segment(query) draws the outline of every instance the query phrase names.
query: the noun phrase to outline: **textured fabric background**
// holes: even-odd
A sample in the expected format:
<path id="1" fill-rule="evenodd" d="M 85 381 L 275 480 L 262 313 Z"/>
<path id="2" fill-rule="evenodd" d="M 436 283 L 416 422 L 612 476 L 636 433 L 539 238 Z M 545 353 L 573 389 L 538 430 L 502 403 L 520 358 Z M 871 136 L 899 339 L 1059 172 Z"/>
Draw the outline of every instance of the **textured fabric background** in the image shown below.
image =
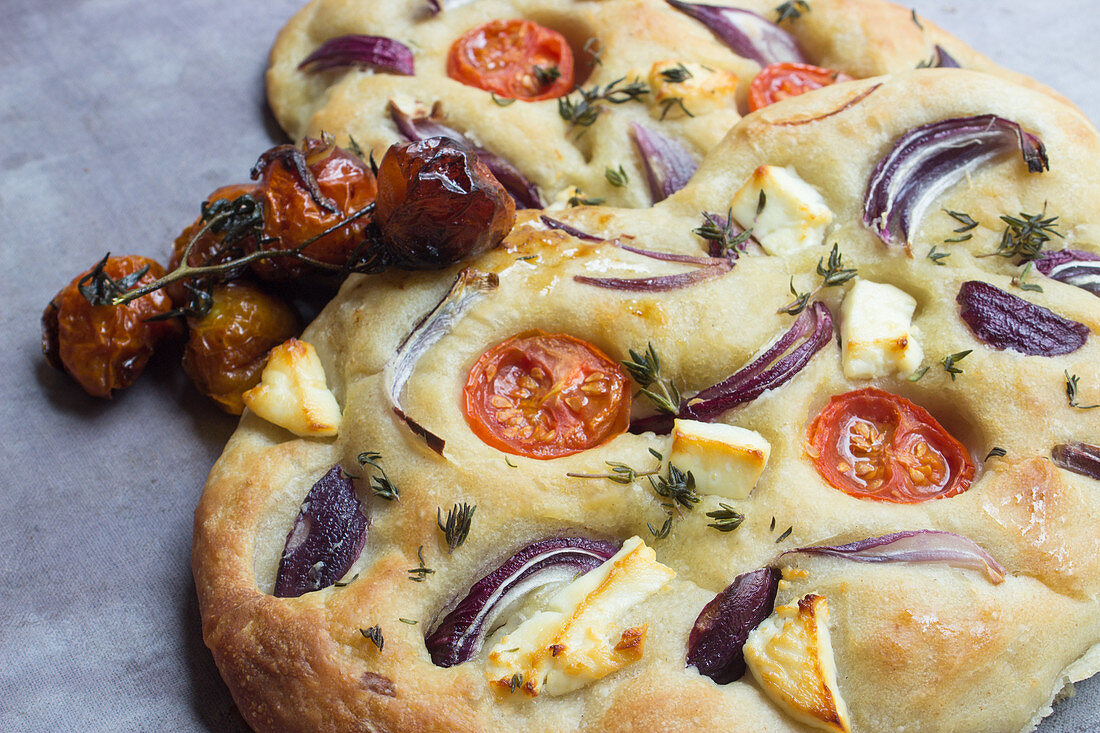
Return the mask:
<path id="1" fill-rule="evenodd" d="M 284 139 L 263 105 L 262 72 L 273 35 L 298 7 L 300 0 L 183 0 L 174 3 L 131 0 L 3 0 L 0 5 L 0 317 L 5 339 L 0 358 L 0 731 L 232 731 L 245 729 L 202 641 L 189 563 L 193 509 L 206 474 L 236 423 L 194 392 L 178 368 L 178 354 L 160 354 L 137 384 L 108 403 L 85 396 L 73 382 L 44 364 L 38 343 L 40 311 L 60 287 L 107 252 L 143 254 L 165 261 L 173 237 L 197 215 L 200 199 L 220 184 L 244 180 L 259 152 Z M 1100 122 L 1100 85 L 1096 80 L 1100 23 L 1092 0 L 912 1 L 918 12 L 949 29 L 1003 65 L 1034 76 L 1075 100 L 1094 122 Z M 1041 726 L 1043 733 L 1100 730 L 1100 679 L 1093 679 Z"/>

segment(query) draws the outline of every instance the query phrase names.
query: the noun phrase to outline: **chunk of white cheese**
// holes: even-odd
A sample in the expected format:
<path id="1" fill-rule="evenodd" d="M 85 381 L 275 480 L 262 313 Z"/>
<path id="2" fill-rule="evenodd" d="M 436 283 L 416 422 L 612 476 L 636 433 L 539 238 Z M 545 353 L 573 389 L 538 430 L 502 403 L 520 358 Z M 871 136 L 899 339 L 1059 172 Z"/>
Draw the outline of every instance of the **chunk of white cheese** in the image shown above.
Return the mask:
<path id="1" fill-rule="evenodd" d="M 828 627 L 829 614 L 826 597 L 809 593 L 793 605 L 777 607 L 773 614 L 751 631 L 744 646 L 744 654 L 747 665 L 767 695 L 793 718 L 807 725 L 836 733 L 849 733 L 850 725 L 847 707 L 839 693 L 833 652 Z"/>
<path id="2" fill-rule="evenodd" d="M 917 301 L 907 293 L 891 285 L 859 279 L 845 297 L 840 310 L 841 359 L 845 376 L 852 379 L 884 377 L 894 373 L 909 375 L 919 367 L 923 357 L 923 351 L 916 337 L 912 323 Z"/>
<path id="3" fill-rule="evenodd" d="M 761 475 L 770 455 L 770 443 L 757 432 L 726 424 L 677 419 L 674 423 L 669 461 L 681 470 L 692 472 L 698 493 L 717 495 L 733 499 L 746 498 Z"/>
<path id="4" fill-rule="evenodd" d="M 744 229 L 752 228 L 754 237 L 768 254 L 781 256 L 807 248 L 822 245 L 826 230 L 835 217 L 821 195 L 815 188 L 800 178 L 793 168 L 763 165 L 756 169 L 750 178 L 735 194 L 731 202 L 733 219 Z M 764 195 L 764 206 L 760 207 L 762 191 Z"/>
<path id="5" fill-rule="evenodd" d="M 501 638 L 489 652 L 485 675 L 492 686 L 503 693 L 522 692 L 532 697 L 544 692 L 554 696 L 568 693 L 640 659 L 644 651 L 648 624 L 619 631 L 615 623 L 618 619 L 670 580 L 676 573 L 655 560 L 655 553 L 638 537 L 631 537 L 615 556 L 562 588 L 550 599 L 545 610 L 539 611 Z"/>
<path id="6" fill-rule="evenodd" d="M 313 346 L 305 342 L 292 338 L 271 350 L 259 384 L 242 395 L 245 405 L 259 416 L 302 437 L 332 436 L 338 432 L 341 419 L 341 411 L 334 395 L 328 388 L 323 367 Z"/>
<path id="7" fill-rule="evenodd" d="M 731 72 L 721 69 L 707 67 L 698 63 L 673 59 L 654 63 L 648 76 L 651 92 L 649 96 L 654 112 L 664 118 L 686 117 L 690 115 L 702 115 L 724 108 L 734 109 L 738 77 Z"/>

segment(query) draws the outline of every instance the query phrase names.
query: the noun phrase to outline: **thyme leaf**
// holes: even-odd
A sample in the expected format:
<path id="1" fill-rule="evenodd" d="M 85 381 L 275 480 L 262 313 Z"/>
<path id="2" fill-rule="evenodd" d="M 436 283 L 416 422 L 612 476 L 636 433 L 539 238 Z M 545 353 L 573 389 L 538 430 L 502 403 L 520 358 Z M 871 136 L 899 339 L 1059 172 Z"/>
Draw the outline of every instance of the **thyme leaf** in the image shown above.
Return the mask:
<path id="1" fill-rule="evenodd" d="M 1100 404 L 1082 405 L 1078 402 L 1079 378 L 1076 374 L 1071 374 L 1067 371 L 1064 371 L 1065 379 L 1065 389 L 1068 401 L 1070 407 L 1083 410 L 1094 409 L 1100 407 Z"/>
<path id="2" fill-rule="evenodd" d="M 367 629 L 360 628 L 359 630 L 363 637 L 372 641 L 380 652 L 383 650 L 384 644 L 384 638 L 380 625 L 374 625 Z"/>
<path id="3" fill-rule="evenodd" d="M 789 537 L 793 530 L 793 525 L 787 528 L 783 533 L 779 535 L 775 542 L 777 544 L 785 540 Z"/>
<path id="4" fill-rule="evenodd" d="M 614 187 L 624 187 L 628 182 L 628 177 L 622 165 L 620 164 L 617 170 L 607 167 L 605 170 L 605 177 Z"/>
<path id="5" fill-rule="evenodd" d="M 736 511 L 730 505 L 719 502 L 719 509 L 706 513 L 706 516 L 716 520 L 706 525 L 722 532 L 729 532 L 738 528 L 744 520 L 744 515 Z"/>
<path id="6" fill-rule="evenodd" d="M 535 65 L 532 71 L 540 86 L 544 87 L 548 86 L 561 77 L 561 72 L 557 65 L 546 67 Z"/>
<path id="7" fill-rule="evenodd" d="M 907 381 L 912 382 L 916 382 L 923 378 L 930 368 L 931 367 L 927 365 L 922 368 L 916 371 L 908 377 L 907 376 Z"/>
<path id="8" fill-rule="evenodd" d="M 670 97 L 661 101 L 662 111 L 659 119 L 663 121 L 672 107 L 678 106 L 686 116 L 694 118 L 695 116 L 684 104 L 682 97 Z"/>
<path id="9" fill-rule="evenodd" d="M 693 78 L 693 74 L 686 68 L 681 61 L 675 67 L 667 68 L 660 71 L 659 74 L 662 80 L 671 83 L 682 83 L 688 79 Z"/>
<path id="10" fill-rule="evenodd" d="M 632 349 L 629 350 L 630 359 L 620 362 L 641 388 L 640 393 L 650 399 L 661 413 L 677 414 L 682 400 L 680 392 L 673 381 L 662 376 L 660 360 L 651 342 L 649 341 L 646 352 L 640 353 Z"/>
<path id="11" fill-rule="evenodd" d="M 996 457 L 1003 457 L 1007 455 L 1007 451 L 1003 448 L 996 446 L 989 451 L 984 460 L 987 461 L 991 458 Z"/>
<path id="12" fill-rule="evenodd" d="M 417 625 L 419 621 L 400 617 L 399 616 L 399 621 L 406 624 L 411 625 Z"/>
<path id="13" fill-rule="evenodd" d="M 409 575 L 409 579 L 415 582 L 423 582 L 429 574 L 434 574 L 434 570 L 427 567 L 426 566 L 422 555 L 423 547 L 421 544 L 418 549 L 418 553 L 419 566 L 416 568 L 408 570 Z"/>
<path id="14" fill-rule="evenodd" d="M 463 503 L 454 505 L 448 512 L 446 522 L 442 521 L 441 509 L 437 507 L 437 525 L 444 534 L 446 542 L 451 553 L 464 543 L 469 533 L 476 506 Z"/>
<path id="15" fill-rule="evenodd" d="M 951 376 L 952 381 L 955 381 L 957 375 L 963 373 L 963 370 L 958 367 L 957 363 L 965 358 L 972 353 L 972 350 L 966 350 L 945 356 L 940 362 L 943 366 L 944 370 Z"/>
<path id="16" fill-rule="evenodd" d="M 363 469 L 369 466 L 378 471 L 380 475 L 370 477 L 370 485 L 373 495 L 388 501 L 400 500 L 400 493 L 398 487 L 389 479 L 380 463 L 382 457 L 380 453 L 372 451 L 364 451 L 357 456 L 357 461 Z"/>
<path id="17" fill-rule="evenodd" d="M 510 688 L 510 692 L 513 693 L 522 686 L 524 679 L 524 675 L 521 673 L 514 673 L 511 678 L 509 684 Z"/>
<path id="18" fill-rule="evenodd" d="M 858 270 L 854 268 L 844 268 L 842 255 L 839 250 L 838 244 L 834 243 L 827 262 L 821 257 L 815 270 L 822 279 L 822 283 L 807 293 L 800 293 L 794 288 L 792 276 L 790 283 L 790 291 L 795 297 L 793 301 L 780 308 L 777 312 L 798 315 L 807 307 L 813 297 L 817 295 L 823 288 L 839 286 L 849 281 L 858 274 Z"/>
<path id="19" fill-rule="evenodd" d="M 673 522 L 673 514 L 669 511 L 660 529 L 655 528 L 653 525 L 647 522 L 647 526 L 654 538 L 654 540 L 661 540 L 667 538 L 670 533 Z"/>
<path id="20" fill-rule="evenodd" d="M 586 197 L 578 190 L 567 200 L 567 205 L 570 207 L 585 206 L 596 206 L 602 204 L 605 200 L 605 198 L 599 197 Z"/>
<path id="21" fill-rule="evenodd" d="M 946 266 L 946 263 L 942 261 L 951 255 L 947 252 L 937 252 L 937 246 L 933 246 L 927 256 L 935 265 L 942 266 Z"/>
<path id="22" fill-rule="evenodd" d="M 805 0 L 789 0 L 776 7 L 777 17 L 776 23 L 780 24 L 785 21 L 798 19 L 803 13 L 811 10 L 809 3 Z"/>
<path id="23" fill-rule="evenodd" d="M 495 93 L 491 93 L 491 99 L 493 103 L 500 107 L 506 107 L 516 102 L 516 98 L 506 98 L 498 97 Z"/>
<path id="24" fill-rule="evenodd" d="M 602 66 L 602 61 L 601 57 L 602 51 L 602 43 L 597 37 L 592 37 L 587 39 L 582 49 L 591 59 L 593 65 Z"/>
<path id="25" fill-rule="evenodd" d="M 1011 279 L 1011 284 L 1025 291 L 1039 292 L 1043 292 L 1043 288 L 1036 283 L 1027 281 L 1033 267 L 1033 261 L 1027 261 L 1019 273 Z"/>

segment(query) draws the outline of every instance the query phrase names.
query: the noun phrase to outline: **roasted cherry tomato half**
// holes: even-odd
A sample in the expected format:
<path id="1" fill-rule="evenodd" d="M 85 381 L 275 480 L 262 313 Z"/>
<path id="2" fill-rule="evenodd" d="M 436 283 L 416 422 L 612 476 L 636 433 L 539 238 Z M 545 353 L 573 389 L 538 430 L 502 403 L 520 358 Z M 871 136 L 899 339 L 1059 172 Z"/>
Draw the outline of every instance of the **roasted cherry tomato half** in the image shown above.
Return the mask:
<path id="1" fill-rule="evenodd" d="M 188 318 L 189 338 L 183 356 L 184 369 L 200 392 L 212 398 L 226 413 L 241 414 L 244 406 L 242 394 L 258 383 L 270 349 L 299 334 L 301 326 L 297 313 L 290 304 L 246 281 L 232 281 L 215 286 L 211 291 L 212 308 L 201 318 Z"/>
<path id="2" fill-rule="evenodd" d="M 375 199 L 377 184 L 373 173 L 361 159 L 325 141 L 307 138 L 299 149 L 289 145 L 275 147 L 263 154 L 253 171 L 253 177 L 260 179 L 255 194 L 264 206 L 264 249 L 292 249 L 316 237 L 303 251 L 307 257 L 332 265 L 344 265 L 364 240 L 363 232 L 371 219 L 370 215 L 364 215 L 327 234 L 320 235 Z M 296 279 L 310 268 L 306 263 L 288 258 L 275 258 L 255 261 L 251 267 L 261 277 L 268 280 Z"/>
<path id="3" fill-rule="evenodd" d="M 866 388 L 833 397 L 810 425 L 808 442 L 816 469 L 831 486 L 855 497 L 900 503 L 915 503 L 959 494 L 970 487 L 975 470 L 966 448 L 943 428 L 927 411 L 905 398 L 874 388 Z"/>
<path id="4" fill-rule="evenodd" d="M 789 97 L 795 96 L 839 82 L 853 80 L 844 73 L 806 64 L 792 63 L 776 63 L 768 66 L 761 70 L 751 82 L 749 90 L 749 111 L 754 111 Z"/>
<path id="5" fill-rule="evenodd" d="M 628 425 L 631 401 L 629 380 L 621 367 L 591 344 L 565 334 L 550 334 L 535 330 L 518 334 L 491 348 L 479 359 L 470 372 L 464 390 L 464 409 L 467 422 L 476 435 L 491 446 L 505 452 L 537 459 L 557 458 L 592 448 L 625 431 Z"/>
<path id="6" fill-rule="evenodd" d="M 492 20 L 468 31 L 451 45 L 448 59 L 447 72 L 450 77 L 464 84 L 482 89 L 503 97 L 529 101 L 557 98 L 569 93 L 574 88 L 574 60 L 570 46 L 560 33 L 527 20 Z"/>
<path id="7" fill-rule="evenodd" d="M 55 296 L 43 313 L 43 351 L 50 364 L 68 373 L 92 396 L 109 398 L 113 390 L 127 387 L 136 379 L 159 343 L 166 338 L 179 334 L 181 330 L 178 319 L 150 322 L 146 319 L 172 311 L 172 301 L 162 288 L 123 305 L 93 305 L 79 290 L 82 280 L 90 271 L 77 276 Z M 102 271 L 113 280 L 119 281 L 148 266 L 148 270 L 132 287 L 140 287 L 164 275 L 164 268 L 154 261 L 140 256 L 108 257 Z"/>

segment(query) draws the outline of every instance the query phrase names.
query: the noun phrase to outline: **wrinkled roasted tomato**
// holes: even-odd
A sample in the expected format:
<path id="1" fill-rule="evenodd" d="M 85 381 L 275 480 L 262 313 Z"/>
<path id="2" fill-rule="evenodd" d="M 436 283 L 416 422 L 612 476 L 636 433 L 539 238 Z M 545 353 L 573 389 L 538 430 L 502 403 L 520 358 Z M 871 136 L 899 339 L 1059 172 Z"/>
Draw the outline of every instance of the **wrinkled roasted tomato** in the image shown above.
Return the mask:
<path id="1" fill-rule="evenodd" d="M 558 458 L 592 448 L 625 431 L 628 423 L 631 403 L 630 383 L 622 368 L 592 345 L 572 336 L 534 330 L 515 335 L 485 352 L 470 371 L 464 390 L 464 410 L 467 422 L 475 434 L 489 445 L 504 452 L 540 459 Z"/>
<path id="2" fill-rule="evenodd" d="M 563 36 L 558 32 L 527 20 L 513 19 L 509 20 L 494 20 L 469 30 L 453 43 L 448 56 L 447 75 L 464 84 L 488 91 L 503 97 L 529 101 L 557 98 L 570 92 L 574 85 L 574 61 L 571 49 Z"/>
<path id="3" fill-rule="evenodd" d="M 263 234 L 268 241 L 263 244 L 264 249 L 292 249 L 321 234 L 345 218 L 373 201 L 377 192 L 377 183 L 371 170 L 361 159 L 325 141 L 307 138 L 299 149 L 289 145 L 279 146 L 263 153 L 251 175 L 259 181 L 254 194 L 263 204 L 265 223 Z M 363 232 L 371 218 L 365 215 L 312 242 L 302 251 L 310 258 L 332 265 L 343 265 L 364 239 Z M 270 280 L 296 279 L 309 269 L 308 264 L 288 258 L 274 258 L 255 261 L 251 267 L 260 277 Z"/>
<path id="4" fill-rule="evenodd" d="M 749 93 L 749 111 L 754 111 L 789 97 L 795 96 L 839 82 L 853 80 L 844 73 L 806 64 L 792 63 L 778 63 L 767 66 L 760 71 L 750 84 Z"/>
<path id="5" fill-rule="evenodd" d="M 253 250 L 256 245 L 253 241 L 241 242 L 231 251 L 225 250 L 222 236 L 208 229 L 199 238 L 192 247 L 187 264 L 194 267 L 217 264 L 241 255 L 247 250 Z M 201 217 L 185 228 L 175 241 L 169 263 L 169 271 L 175 270 L 182 262 L 183 254 L 189 242 L 202 229 L 203 223 Z M 215 189 L 206 200 L 208 204 L 220 199 L 233 201 L 245 194 L 254 193 L 256 184 L 232 184 Z M 176 305 L 181 307 L 187 304 L 190 295 L 184 285 L 188 278 L 170 283 L 165 288 Z M 224 280 L 238 275 L 240 271 L 223 276 Z"/>
<path id="6" fill-rule="evenodd" d="M 189 318 L 190 335 L 183 357 L 184 369 L 200 392 L 212 398 L 226 413 L 241 414 L 244 406 L 241 394 L 259 382 L 268 352 L 273 347 L 300 333 L 301 327 L 296 311 L 287 303 L 252 284 L 241 281 L 232 281 L 214 287 L 212 291 L 212 307 L 201 319 Z"/>
<path id="7" fill-rule="evenodd" d="M 147 322 L 147 318 L 171 311 L 174 304 L 166 292 L 158 290 L 120 306 L 103 305 L 93 306 L 78 289 L 81 280 L 89 271 L 79 275 L 60 291 L 46 308 L 42 318 L 44 354 L 51 365 L 67 372 L 92 396 L 109 398 L 113 390 L 128 387 L 137 377 L 161 340 L 181 332 L 178 320 Z M 135 287 L 146 284 L 164 275 L 164 269 L 153 260 L 139 256 L 109 257 L 103 271 L 117 281 L 148 266 L 149 270 L 136 282 Z"/>
<path id="8" fill-rule="evenodd" d="M 866 388 L 833 397 L 811 424 L 808 434 L 808 444 L 816 469 L 831 486 L 855 497 L 900 503 L 915 503 L 959 494 L 970 487 L 975 469 L 964 446 L 944 429 L 927 411 L 904 398 L 875 388 Z"/>
<path id="9" fill-rule="evenodd" d="M 379 185 L 375 216 L 384 244 L 387 263 L 409 269 L 443 268 L 496 247 L 515 223 L 515 201 L 475 154 L 449 138 L 436 137 L 392 146 L 383 157 L 378 170 Z"/>

